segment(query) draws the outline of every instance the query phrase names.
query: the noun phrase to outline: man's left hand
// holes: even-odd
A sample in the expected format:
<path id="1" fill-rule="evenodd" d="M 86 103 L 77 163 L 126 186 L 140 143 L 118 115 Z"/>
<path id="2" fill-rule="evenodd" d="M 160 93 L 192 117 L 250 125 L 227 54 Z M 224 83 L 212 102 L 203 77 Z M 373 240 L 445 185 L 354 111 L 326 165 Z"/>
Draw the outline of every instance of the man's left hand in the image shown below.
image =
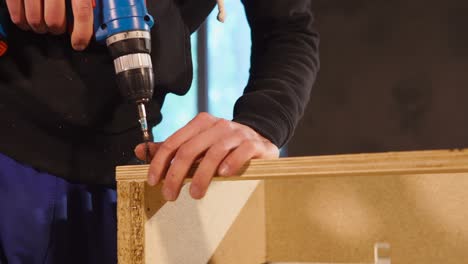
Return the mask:
<path id="1" fill-rule="evenodd" d="M 165 179 L 162 190 L 164 198 L 169 201 L 174 201 L 178 197 L 184 181 L 190 169 L 195 162 L 200 161 L 198 168 L 194 174 L 190 188 L 190 194 L 195 199 L 201 199 L 206 193 L 208 187 L 214 175 L 227 176 L 235 175 L 245 163 L 252 159 L 266 159 L 279 157 L 279 149 L 268 140 L 249 127 L 235 122 L 215 117 L 207 113 L 200 113 L 186 125 L 161 143 L 150 143 L 151 162 L 148 175 L 148 183 L 155 186 L 161 179 Z M 145 159 L 145 145 L 140 143 L 134 151 L 139 159 Z"/>

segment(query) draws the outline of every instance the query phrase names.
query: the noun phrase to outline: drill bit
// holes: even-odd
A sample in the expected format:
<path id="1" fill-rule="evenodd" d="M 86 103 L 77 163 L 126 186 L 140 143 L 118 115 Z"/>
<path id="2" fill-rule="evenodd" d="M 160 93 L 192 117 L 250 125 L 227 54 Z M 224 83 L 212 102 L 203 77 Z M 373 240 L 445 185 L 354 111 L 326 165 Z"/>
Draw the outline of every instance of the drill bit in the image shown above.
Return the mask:
<path id="1" fill-rule="evenodd" d="M 145 106 L 143 102 L 139 102 L 138 104 L 139 120 L 140 125 L 142 133 L 143 133 L 143 141 L 145 144 L 145 149 L 146 161 L 145 161 L 147 164 L 150 163 L 150 159 L 151 159 L 150 155 L 149 142 L 151 142 L 151 138 L 150 134 L 148 130 L 148 126 Z"/>

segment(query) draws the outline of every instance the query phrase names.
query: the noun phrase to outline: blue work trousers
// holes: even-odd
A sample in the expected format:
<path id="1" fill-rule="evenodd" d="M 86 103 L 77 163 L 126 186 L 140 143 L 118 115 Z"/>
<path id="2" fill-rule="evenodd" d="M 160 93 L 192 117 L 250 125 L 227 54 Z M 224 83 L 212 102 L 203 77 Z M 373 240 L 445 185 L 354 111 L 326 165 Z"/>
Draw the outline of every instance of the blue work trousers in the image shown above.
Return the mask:
<path id="1" fill-rule="evenodd" d="M 0 153 L 0 263 L 17 264 L 34 264 L 38 263 L 57 264 L 79 263 L 84 264 L 116 263 L 116 191 L 106 187 L 71 183 L 57 177 L 34 169 L 18 162 Z"/>

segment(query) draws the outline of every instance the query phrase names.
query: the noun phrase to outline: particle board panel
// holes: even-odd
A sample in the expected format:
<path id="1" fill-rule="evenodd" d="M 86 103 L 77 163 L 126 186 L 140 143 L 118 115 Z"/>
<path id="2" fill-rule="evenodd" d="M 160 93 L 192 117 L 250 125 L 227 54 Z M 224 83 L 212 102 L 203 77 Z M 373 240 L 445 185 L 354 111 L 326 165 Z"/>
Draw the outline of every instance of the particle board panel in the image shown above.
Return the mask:
<path id="1" fill-rule="evenodd" d="M 203 200 L 192 200 L 189 195 L 189 184 L 184 186 L 178 200 L 174 202 L 165 202 L 161 194 L 161 185 L 151 187 L 144 182 L 118 182 L 118 263 L 175 263 L 179 264 L 206 263 L 211 259 L 215 262 L 221 256 L 231 256 L 241 253 L 232 249 L 222 248 L 215 253 L 217 249 L 232 226 L 240 230 L 247 226 L 246 220 L 255 215 L 258 220 L 249 222 L 248 229 L 255 228 L 252 223 L 257 222 L 257 229 L 250 234 L 255 236 L 251 242 L 260 242 L 265 240 L 264 212 L 254 210 L 260 207 L 264 210 L 263 200 L 264 196 L 263 187 L 259 187 L 260 181 L 250 181 L 246 182 L 214 182 Z M 248 256 L 257 258 L 263 254 L 255 250 Z M 235 223 L 241 211 L 245 211 L 242 222 Z M 263 241 L 263 245 L 256 245 L 261 252 L 265 251 L 266 246 Z M 233 241 L 229 238 L 226 243 L 230 244 L 240 241 L 240 237 Z M 254 207 L 249 210 L 250 206 L 244 207 L 248 200 Z M 254 200 L 249 199 L 253 193 Z M 243 248 L 242 244 L 239 249 Z"/>
<path id="2" fill-rule="evenodd" d="M 461 257 L 468 258 L 461 245 L 467 245 L 468 227 L 465 223 L 468 218 L 464 205 L 468 202 L 467 192 L 468 154 L 467 150 L 438 150 L 434 151 L 417 151 L 287 158 L 268 160 L 253 160 L 245 166 L 239 175 L 232 177 L 215 177 L 209 192 L 216 193 L 217 184 L 225 184 L 225 189 L 217 194 L 224 195 L 230 190 L 237 194 L 230 196 L 231 201 L 239 207 L 228 216 L 231 227 L 218 228 L 212 223 L 228 206 L 223 198 L 214 198 L 212 208 L 197 215 L 197 210 L 181 210 L 194 201 L 187 197 L 181 204 L 173 203 L 166 204 L 160 196 L 158 187 L 150 188 L 145 183 L 148 166 L 143 165 L 117 167 L 117 176 L 119 197 L 118 214 L 119 222 L 118 239 L 119 263 L 190 263 L 173 259 L 165 262 L 163 254 L 148 261 L 154 251 L 162 248 L 183 255 L 194 255 L 204 252 L 204 258 L 192 259 L 191 263 L 205 263 L 210 259 L 216 263 L 231 263 L 234 257 L 224 244 L 238 243 L 249 227 L 237 222 L 245 223 L 250 208 L 255 206 L 250 203 L 260 180 L 266 180 L 265 188 L 266 252 L 260 247 L 244 247 L 245 255 L 267 255 L 266 261 L 339 262 L 347 263 L 360 262 L 372 262 L 373 243 L 388 242 L 392 245 L 392 257 L 400 263 L 420 263 L 421 258 L 431 263 L 452 263 Z M 171 223 L 171 228 L 148 224 L 149 220 Z M 233 186 L 253 182 L 249 192 Z M 160 212 L 167 212 L 172 207 L 175 213 L 164 220 Z M 187 243 L 193 237 L 202 237 L 201 241 L 182 244 L 184 235 Z M 212 238 L 202 239 L 219 232 L 216 242 L 211 244 Z M 204 249 L 194 253 L 193 248 L 204 244 Z M 154 232 L 149 237 L 159 239 L 148 242 L 148 232 Z M 166 232 L 163 236 L 154 230 Z M 245 236 L 245 244 L 251 241 Z"/>
<path id="3" fill-rule="evenodd" d="M 374 258 L 372 247 L 376 242 L 388 242 L 391 246 L 390 255 L 393 263 L 455 264 L 464 262 L 468 257 L 467 247 L 468 243 L 468 173 L 441 174 L 366 177 L 362 176 L 335 178 L 319 178 L 307 180 L 275 181 L 267 181 L 266 186 L 267 243 L 268 261 L 311 261 L 328 263 L 372 262 Z"/>
<path id="4" fill-rule="evenodd" d="M 117 238 L 118 256 L 118 263 L 124 263 L 141 264 L 145 263 L 144 258 L 145 248 L 144 237 L 146 217 L 144 204 L 145 190 L 145 182 L 117 182 L 118 196 L 117 208 L 118 214 L 118 234 Z"/>
<path id="5" fill-rule="evenodd" d="M 211 264 L 257 264 L 266 262 L 266 241 L 265 208 L 265 192 L 264 183 L 262 182 L 251 196 L 218 247 L 208 263 Z"/>

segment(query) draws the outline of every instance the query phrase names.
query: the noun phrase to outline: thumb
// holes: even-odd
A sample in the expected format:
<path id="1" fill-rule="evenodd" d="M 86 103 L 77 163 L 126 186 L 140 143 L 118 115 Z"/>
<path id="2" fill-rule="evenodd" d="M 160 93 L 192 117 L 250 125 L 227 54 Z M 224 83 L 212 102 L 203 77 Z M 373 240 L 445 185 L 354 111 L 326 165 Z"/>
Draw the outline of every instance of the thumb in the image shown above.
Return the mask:
<path id="1" fill-rule="evenodd" d="M 142 160 L 146 160 L 146 143 L 140 143 L 142 144 L 137 145 L 134 151 L 138 159 Z M 160 142 L 148 142 L 149 150 L 150 151 L 149 155 L 151 159 L 153 158 L 159 148 L 161 144 Z"/>

